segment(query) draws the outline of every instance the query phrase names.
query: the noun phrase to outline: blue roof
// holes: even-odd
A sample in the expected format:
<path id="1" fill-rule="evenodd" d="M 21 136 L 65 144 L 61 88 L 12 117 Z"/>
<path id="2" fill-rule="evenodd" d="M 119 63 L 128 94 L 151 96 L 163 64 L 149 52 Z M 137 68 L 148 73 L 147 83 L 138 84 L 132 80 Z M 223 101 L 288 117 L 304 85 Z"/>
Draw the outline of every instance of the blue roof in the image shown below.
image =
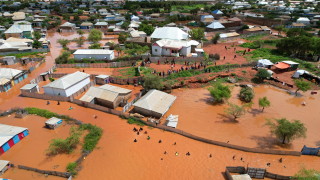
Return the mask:
<path id="1" fill-rule="evenodd" d="M 217 9 L 217 10 L 212 11 L 213 14 L 223 14 L 223 12 Z"/>

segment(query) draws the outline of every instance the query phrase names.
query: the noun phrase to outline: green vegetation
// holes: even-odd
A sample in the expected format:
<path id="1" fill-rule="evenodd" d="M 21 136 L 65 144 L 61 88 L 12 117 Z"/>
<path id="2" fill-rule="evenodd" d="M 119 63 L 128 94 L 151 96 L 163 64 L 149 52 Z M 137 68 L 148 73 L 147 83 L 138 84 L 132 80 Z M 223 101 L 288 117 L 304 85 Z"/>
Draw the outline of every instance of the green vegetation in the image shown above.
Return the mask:
<path id="1" fill-rule="evenodd" d="M 191 9 L 192 10 L 196 8 L 204 8 L 205 6 L 205 4 L 193 4 L 191 5 L 177 5 L 171 6 L 171 11 L 178 11 L 183 13 L 184 12 L 189 13 Z"/>
<path id="2" fill-rule="evenodd" d="M 85 40 L 84 38 L 80 37 L 73 40 L 77 43 L 78 47 L 80 47 L 84 44 Z"/>
<path id="3" fill-rule="evenodd" d="M 144 77 L 144 81 L 143 85 L 142 85 L 144 89 L 148 91 L 152 89 L 162 90 L 164 86 L 162 82 L 161 77 L 155 75 L 149 74 L 145 76 Z"/>
<path id="4" fill-rule="evenodd" d="M 266 79 L 267 79 L 271 77 L 271 74 L 265 69 L 258 69 L 258 71 L 256 75 L 254 76 L 260 80 L 260 82 L 262 82 Z"/>
<path id="5" fill-rule="evenodd" d="M 175 73 L 173 73 L 166 77 L 166 79 L 175 79 L 181 77 L 190 77 L 195 76 L 201 74 L 201 72 L 200 71 L 192 70 L 184 70 L 186 71 L 182 71 Z"/>
<path id="6" fill-rule="evenodd" d="M 52 139 L 48 150 L 48 155 L 55 155 L 63 153 L 70 154 L 76 148 L 80 141 L 80 138 L 82 133 L 83 132 L 78 129 L 79 128 L 73 127 L 70 130 L 69 137 L 68 137 L 65 139 L 56 138 L 58 139 Z"/>
<path id="7" fill-rule="evenodd" d="M 91 49 L 101 49 L 101 47 L 100 43 L 95 43 L 91 44 L 88 48 Z"/>
<path id="8" fill-rule="evenodd" d="M 247 42 L 240 45 L 240 47 L 248 48 L 253 49 L 257 49 L 261 47 L 262 46 L 262 42 L 260 41 L 254 41 L 252 42 Z"/>
<path id="9" fill-rule="evenodd" d="M 300 90 L 304 92 L 306 92 L 306 91 L 311 89 L 311 83 L 307 81 L 301 80 L 296 80 L 294 81 L 296 86 L 297 86 L 297 89 L 295 93 L 297 97 L 298 94 L 299 89 Z"/>
<path id="10" fill-rule="evenodd" d="M 264 37 L 268 35 L 266 34 L 260 34 L 258 35 L 250 36 L 246 38 L 243 38 L 250 41 L 252 41 L 259 40 Z"/>
<path id="11" fill-rule="evenodd" d="M 262 111 L 261 109 L 262 113 L 266 107 L 270 107 L 270 103 L 271 104 L 269 100 L 268 101 L 267 97 L 262 97 L 264 98 L 259 98 L 259 106 L 262 107 Z"/>
<path id="12" fill-rule="evenodd" d="M 204 29 L 202 28 L 196 28 L 192 29 L 190 32 L 189 30 L 189 34 L 191 38 L 191 39 L 201 41 L 202 39 L 203 41 L 205 37 L 204 33 Z"/>
<path id="13" fill-rule="evenodd" d="M 126 43 L 125 42 L 129 35 L 127 34 L 129 33 L 120 33 L 118 37 L 118 40 L 120 44 Z"/>
<path id="14" fill-rule="evenodd" d="M 155 29 L 152 25 L 144 23 L 140 24 L 140 25 L 138 29 L 139 31 L 143 31 L 144 32 L 149 36 L 152 34 Z"/>
<path id="15" fill-rule="evenodd" d="M 151 49 L 147 46 L 142 46 L 137 44 L 131 43 L 126 43 L 125 45 L 126 49 L 123 51 L 127 54 L 132 55 L 130 56 L 136 55 L 140 55 L 149 51 Z"/>
<path id="16" fill-rule="evenodd" d="M 94 43 L 98 43 L 102 38 L 102 32 L 100 30 L 96 29 L 92 29 L 89 34 L 88 39 L 90 41 Z"/>
<path id="17" fill-rule="evenodd" d="M 252 88 L 248 87 L 244 87 L 242 88 L 241 88 L 239 96 L 240 100 L 244 102 L 248 103 L 252 101 L 254 97 L 254 92 Z"/>
<path id="18" fill-rule="evenodd" d="M 64 39 L 58 39 L 57 43 L 58 42 L 63 48 L 63 49 L 67 49 L 67 46 L 70 42 L 70 40 Z"/>
<path id="19" fill-rule="evenodd" d="M 39 49 L 37 48 L 42 48 L 42 43 L 37 40 L 33 40 L 35 41 L 32 43 L 33 48 Z"/>
<path id="20" fill-rule="evenodd" d="M 221 83 L 218 82 L 213 85 L 213 86 L 208 89 L 211 95 L 214 99 L 214 102 L 219 103 L 223 103 L 223 102 L 231 97 L 231 91 L 229 86 L 221 84 Z"/>
<path id="21" fill-rule="evenodd" d="M 68 51 L 65 51 L 55 59 L 55 62 L 58 64 L 67 64 L 69 59 L 69 56 L 72 54 Z"/>
<path id="22" fill-rule="evenodd" d="M 213 44 L 217 44 L 219 39 L 220 39 L 220 33 L 216 33 L 218 34 L 215 34 L 215 36 L 213 36 L 211 40 Z"/>
<path id="23" fill-rule="evenodd" d="M 240 106 L 235 104 L 229 103 L 229 107 L 225 110 L 226 114 L 231 116 L 233 119 L 233 121 L 237 122 L 237 119 L 241 117 L 241 116 L 245 114 L 246 111 L 245 106 L 245 105 Z"/>
<path id="24" fill-rule="evenodd" d="M 309 169 L 303 168 L 299 170 L 299 172 L 294 175 L 293 178 L 299 180 L 319 180 L 320 178 L 320 171 L 318 171 L 314 169 Z"/>
<path id="25" fill-rule="evenodd" d="M 67 172 L 71 173 L 73 176 L 77 174 L 77 168 L 78 164 L 75 162 L 72 162 L 68 163 L 68 164 L 66 168 Z"/>
<path id="26" fill-rule="evenodd" d="M 139 68 L 137 67 L 132 67 L 121 69 L 119 71 L 121 75 L 120 78 L 137 77 L 141 75 L 141 74 L 145 75 L 152 74 L 150 73 L 154 70 L 152 68 L 144 67 L 140 66 L 140 71 L 139 73 Z"/>
<path id="27" fill-rule="evenodd" d="M 138 119 L 134 117 L 129 117 L 127 120 L 128 123 L 131 124 L 135 124 L 140 126 L 144 126 L 145 124 L 144 125 L 143 121 L 141 121 Z"/>
<path id="28" fill-rule="evenodd" d="M 44 56 L 40 56 L 44 53 L 46 52 L 23 52 L 25 53 L 14 54 L 16 53 L 5 55 L 6 56 L 16 56 L 16 58 L 19 58 L 31 56 L 37 56 L 42 57 Z"/>
<path id="29" fill-rule="evenodd" d="M 64 115 L 62 115 L 49 111 L 45 109 L 41 109 L 32 107 L 23 108 L 29 113 L 27 114 L 32 114 L 40 116 L 48 119 L 52 117 L 56 117 L 67 121 L 72 120 L 74 120 L 68 116 Z"/>
<path id="30" fill-rule="evenodd" d="M 41 37 L 41 33 L 38 31 L 34 31 L 33 34 L 34 40 L 39 40 Z"/>
<path id="31" fill-rule="evenodd" d="M 90 132 L 84 137 L 84 142 L 82 147 L 83 151 L 93 151 L 93 150 L 96 146 L 101 137 L 103 132 L 102 128 L 99 127 L 91 124 L 81 124 L 79 128 L 81 130 L 86 130 Z"/>
<path id="32" fill-rule="evenodd" d="M 270 126 L 271 133 L 281 140 L 284 145 L 286 142 L 287 141 L 289 143 L 293 140 L 297 138 L 305 138 L 307 129 L 304 125 L 303 123 L 302 123 L 298 120 L 291 122 L 288 120 L 284 118 L 280 119 L 276 119 L 275 122 L 270 120 L 267 121 L 266 125 Z"/>

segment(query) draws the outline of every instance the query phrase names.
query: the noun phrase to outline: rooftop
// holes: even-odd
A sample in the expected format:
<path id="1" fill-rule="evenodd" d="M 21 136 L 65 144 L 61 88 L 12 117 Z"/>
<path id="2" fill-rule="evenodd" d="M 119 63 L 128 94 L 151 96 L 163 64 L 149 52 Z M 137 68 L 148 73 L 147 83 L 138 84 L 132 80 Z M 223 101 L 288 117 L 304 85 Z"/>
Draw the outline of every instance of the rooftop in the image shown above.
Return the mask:
<path id="1" fill-rule="evenodd" d="M 83 80 L 84 79 L 88 78 L 91 75 L 81 72 L 77 71 L 77 72 L 70 74 L 64 76 L 42 87 L 49 87 L 59 89 L 66 89 Z"/>

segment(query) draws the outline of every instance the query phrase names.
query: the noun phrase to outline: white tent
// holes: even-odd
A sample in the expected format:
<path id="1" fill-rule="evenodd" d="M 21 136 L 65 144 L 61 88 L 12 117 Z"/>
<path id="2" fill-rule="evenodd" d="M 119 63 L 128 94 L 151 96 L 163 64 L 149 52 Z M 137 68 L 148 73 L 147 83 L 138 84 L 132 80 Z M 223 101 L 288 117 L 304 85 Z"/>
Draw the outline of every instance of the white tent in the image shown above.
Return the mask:
<path id="1" fill-rule="evenodd" d="M 263 67 L 267 68 L 273 65 L 273 64 L 270 60 L 266 59 L 262 59 L 258 60 L 257 66 L 259 67 Z"/>
<path id="2" fill-rule="evenodd" d="M 167 118 L 166 120 L 168 121 L 167 124 L 167 126 L 171 127 L 176 128 L 178 123 L 178 115 L 174 115 L 170 114 Z"/>
<path id="3" fill-rule="evenodd" d="M 306 73 L 310 73 L 308 71 L 302 70 L 297 70 L 293 75 L 292 77 L 295 78 L 300 78 L 300 76 Z"/>
<path id="4" fill-rule="evenodd" d="M 220 23 L 221 22 L 215 21 L 213 22 L 207 26 L 205 27 L 212 29 L 224 29 L 225 27 Z"/>

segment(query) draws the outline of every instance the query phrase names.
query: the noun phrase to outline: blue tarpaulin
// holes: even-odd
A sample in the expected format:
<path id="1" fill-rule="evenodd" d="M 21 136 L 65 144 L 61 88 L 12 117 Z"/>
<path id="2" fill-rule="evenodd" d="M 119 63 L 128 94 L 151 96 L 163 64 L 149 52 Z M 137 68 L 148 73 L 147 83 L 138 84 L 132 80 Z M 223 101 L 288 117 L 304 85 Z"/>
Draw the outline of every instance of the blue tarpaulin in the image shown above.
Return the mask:
<path id="1" fill-rule="evenodd" d="M 316 155 L 316 157 L 319 153 L 320 149 L 320 147 L 316 148 L 312 148 L 305 146 L 304 146 L 301 151 L 301 154 L 304 155 Z"/>
<path id="2" fill-rule="evenodd" d="M 25 137 L 28 136 L 29 133 L 28 130 L 25 130 L 23 133 Z"/>
<path id="3" fill-rule="evenodd" d="M 14 144 L 18 143 L 20 140 L 19 136 L 17 135 L 16 134 L 13 138 Z"/>
<path id="4" fill-rule="evenodd" d="M 9 144 L 7 143 L 5 143 L 2 147 L 3 151 L 5 152 L 9 150 L 10 148 Z"/>

